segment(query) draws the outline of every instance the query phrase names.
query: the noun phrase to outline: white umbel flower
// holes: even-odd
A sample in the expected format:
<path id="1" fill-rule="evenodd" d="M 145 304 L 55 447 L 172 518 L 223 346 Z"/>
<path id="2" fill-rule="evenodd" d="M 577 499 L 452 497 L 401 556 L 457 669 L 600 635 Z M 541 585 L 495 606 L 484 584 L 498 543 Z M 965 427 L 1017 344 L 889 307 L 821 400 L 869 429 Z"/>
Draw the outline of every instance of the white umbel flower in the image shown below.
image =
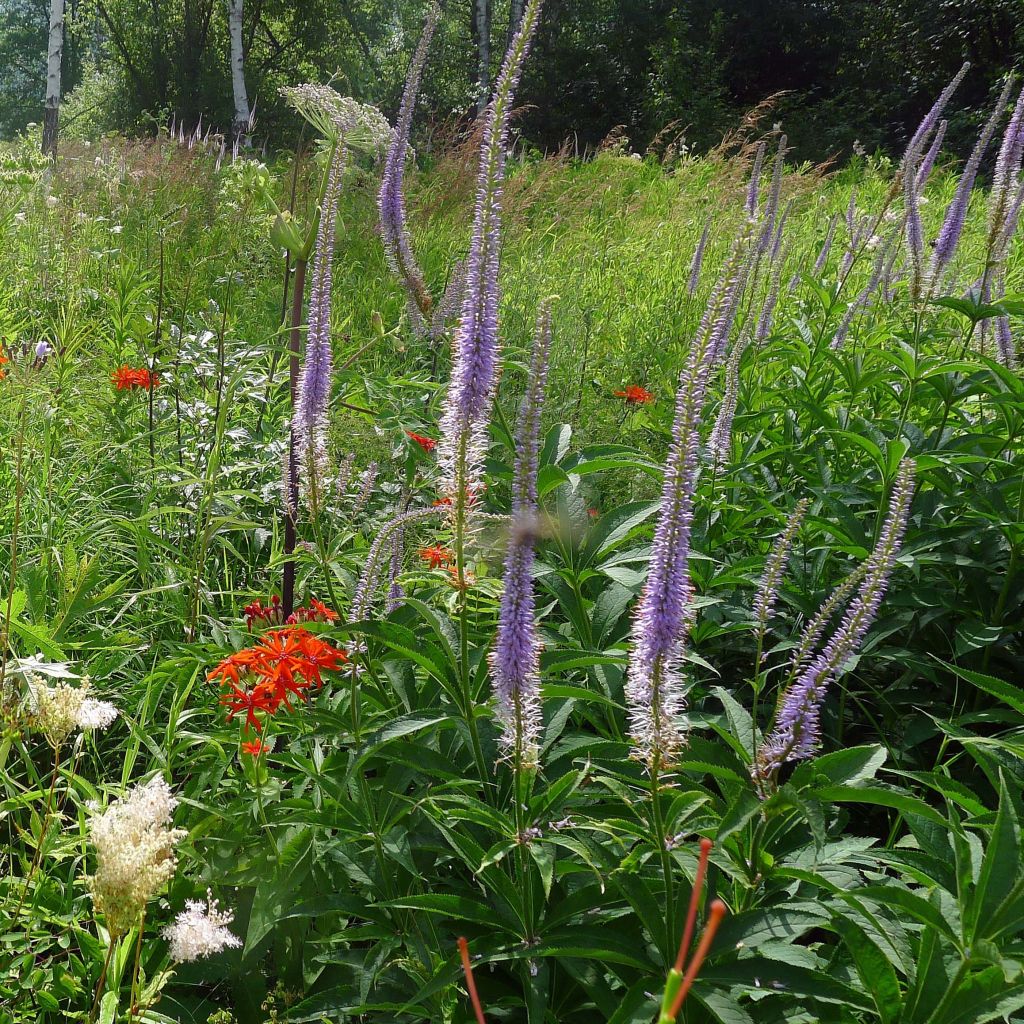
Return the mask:
<path id="1" fill-rule="evenodd" d="M 97 869 L 88 881 L 97 911 L 104 914 L 108 929 L 113 936 L 119 936 L 136 923 L 147 902 L 174 873 L 176 866 L 174 847 L 186 832 L 171 828 L 171 815 L 177 803 L 164 779 L 158 776 L 146 783 L 135 786 L 127 795 L 101 812 L 95 807 L 89 826 L 91 838 L 96 851 Z"/>
<path id="2" fill-rule="evenodd" d="M 218 910 L 218 901 L 212 898 L 212 894 L 208 889 L 206 903 L 188 900 L 185 905 L 186 909 L 178 914 L 174 922 L 163 930 L 164 937 L 169 941 L 169 956 L 177 962 L 190 962 L 216 954 L 227 948 L 241 947 L 241 940 L 226 927 L 231 924 L 234 916 L 231 911 Z"/>

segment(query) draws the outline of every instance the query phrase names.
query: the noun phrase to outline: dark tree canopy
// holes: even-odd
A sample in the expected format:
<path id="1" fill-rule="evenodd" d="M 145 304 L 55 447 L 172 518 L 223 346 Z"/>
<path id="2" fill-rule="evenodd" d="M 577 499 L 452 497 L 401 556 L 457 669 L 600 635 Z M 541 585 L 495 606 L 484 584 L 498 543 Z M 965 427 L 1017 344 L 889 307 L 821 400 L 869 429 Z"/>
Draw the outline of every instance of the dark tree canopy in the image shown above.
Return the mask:
<path id="1" fill-rule="evenodd" d="M 526 138 L 541 148 L 555 149 L 567 141 L 588 150 L 619 128 L 636 148 L 641 150 L 668 125 L 676 125 L 698 150 L 716 143 L 747 109 L 779 92 L 772 117 L 782 121 L 799 158 L 818 160 L 847 153 L 856 139 L 868 148 L 898 148 L 907 129 L 966 58 L 974 65 L 957 100 L 950 145 L 963 149 L 1002 75 L 1020 63 L 1024 48 L 1024 5 L 1018 0 L 548 0 L 521 98 L 526 110 L 519 123 Z M 225 0 L 78 0 L 70 5 L 66 89 L 73 90 L 85 78 L 104 79 L 88 103 L 108 129 L 134 130 L 175 117 L 187 123 L 230 124 L 232 113 Z M 246 0 L 243 35 L 249 95 L 257 104 L 257 137 L 282 145 L 294 139 L 295 123 L 278 98 L 278 86 L 306 80 L 334 81 L 343 90 L 393 111 L 427 0 Z M 39 116 L 45 62 L 46 0 L 0 0 L 0 133 L 9 135 Z M 449 0 L 425 81 L 424 102 L 435 121 L 467 116 L 473 108 L 473 0 Z M 490 0 L 491 50 L 496 71 L 508 32 L 510 0 Z"/>

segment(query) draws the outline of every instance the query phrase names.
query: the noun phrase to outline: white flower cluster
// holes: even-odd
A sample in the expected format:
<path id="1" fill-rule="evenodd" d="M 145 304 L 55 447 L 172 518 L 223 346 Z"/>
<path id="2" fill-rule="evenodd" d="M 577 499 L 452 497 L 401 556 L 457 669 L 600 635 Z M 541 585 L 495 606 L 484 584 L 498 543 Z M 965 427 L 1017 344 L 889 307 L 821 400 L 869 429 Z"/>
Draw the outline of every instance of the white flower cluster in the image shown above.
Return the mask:
<path id="1" fill-rule="evenodd" d="M 185 902 L 186 909 L 178 914 L 174 922 L 163 930 L 164 937 L 169 941 L 169 956 L 177 962 L 189 962 L 218 953 L 224 949 L 240 947 L 242 942 L 226 927 L 233 922 L 233 912 L 218 910 L 218 901 L 212 898 L 212 893 L 208 890 L 206 903 L 190 900 Z"/>
<path id="2" fill-rule="evenodd" d="M 171 816 L 177 802 L 163 778 L 156 776 L 147 783 L 137 785 L 124 797 L 101 812 L 94 806 L 89 828 L 97 859 L 97 870 L 88 880 L 97 911 L 104 914 L 108 929 L 113 936 L 120 936 L 137 921 L 147 902 L 165 882 L 173 876 L 176 866 L 174 847 L 186 833 L 171 827 Z"/>
<path id="3" fill-rule="evenodd" d="M 52 747 L 58 747 L 77 729 L 82 731 L 103 730 L 110 726 L 117 717 L 119 711 L 113 704 L 90 697 L 91 685 L 86 676 L 77 687 L 62 681 L 50 688 L 39 675 L 29 674 L 28 679 L 29 708 L 34 726 L 45 735 Z"/>
<path id="4" fill-rule="evenodd" d="M 306 83 L 292 87 L 282 87 L 281 93 L 287 102 L 320 133 L 331 139 L 338 138 L 348 149 L 378 154 L 386 150 L 392 139 L 392 127 L 377 107 L 359 102 L 338 92 L 329 85 Z"/>

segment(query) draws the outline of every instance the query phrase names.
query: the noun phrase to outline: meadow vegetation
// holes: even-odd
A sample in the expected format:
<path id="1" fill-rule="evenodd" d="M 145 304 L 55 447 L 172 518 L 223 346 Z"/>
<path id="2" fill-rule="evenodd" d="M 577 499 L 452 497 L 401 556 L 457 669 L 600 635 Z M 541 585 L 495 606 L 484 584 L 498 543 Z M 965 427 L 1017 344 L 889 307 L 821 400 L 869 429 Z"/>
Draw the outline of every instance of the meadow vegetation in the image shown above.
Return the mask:
<path id="1" fill-rule="evenodd" d="M 1024 872 L 1020 856 L 1024 699 L 1018 686 L 1024 616 L 1024 382 L 1018 369 L 1024 266 L 1019 239 L 1024 102 L 1004 93 L 979 166 L 929 154 L 940 113 L 901 158 L 857 157 L 842 168 L 792 165 L 769 107 L 755 112 L 715 151 L 696 157 L 677 145 L 644 156 L 613 140 L 588 162 L 504 146 L 516 48 L 482 128 L 408 161 L 398 133 L 354 147 L 357 124 L 314 109 L 301 152 L 230 161 L 201 136 L 67 143 L 52 167 L 24 139 L 0 151 L 0 523 L 0 864 L 0 1019 L 7 1021 L 306 1021 L 669 1024 L 688 964 L 698 973 L 680 1020 L 945 1024 L 1024 1019 Z M 499 315 L 488 313 L 501 219 Z M 294 301 L 300 262 L 310 294 Z"/>

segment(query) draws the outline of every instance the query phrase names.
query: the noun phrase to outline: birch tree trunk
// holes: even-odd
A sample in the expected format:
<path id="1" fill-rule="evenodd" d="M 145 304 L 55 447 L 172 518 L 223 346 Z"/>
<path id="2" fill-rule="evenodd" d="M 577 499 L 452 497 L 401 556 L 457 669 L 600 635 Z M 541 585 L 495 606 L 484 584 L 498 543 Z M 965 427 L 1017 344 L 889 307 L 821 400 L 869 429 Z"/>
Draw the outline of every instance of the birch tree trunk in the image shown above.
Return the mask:
<path id="1" fill-rule="evenodd" d="M 42 143 L 42 152 L 52 158 L 56 158 L 60 99 L 61 91 L 61 70 L 64 42 L 64 22 L 65 4 L 64 0 L 50 0 L 50 11 L 46 87 L 44 109 Z"/>
<path id="2" fill-rule="evenodd" d="M 250 111 L 244 74 L 243 23 L 243 0 L 227 0 L 230 43 L 231 76 L 234 105 L 234 115 L 233 134 L 241 145 L 249 145 Z"/>
<path id="3" fill-rule="evenodd" d="M 476 53 L 474 86 L 477 92 L 477 112 L 481 115 L 486 108 L 490 98 L 490 49 L 491 27 L 491 0 L 472 0 L 472 32 Z"/>

